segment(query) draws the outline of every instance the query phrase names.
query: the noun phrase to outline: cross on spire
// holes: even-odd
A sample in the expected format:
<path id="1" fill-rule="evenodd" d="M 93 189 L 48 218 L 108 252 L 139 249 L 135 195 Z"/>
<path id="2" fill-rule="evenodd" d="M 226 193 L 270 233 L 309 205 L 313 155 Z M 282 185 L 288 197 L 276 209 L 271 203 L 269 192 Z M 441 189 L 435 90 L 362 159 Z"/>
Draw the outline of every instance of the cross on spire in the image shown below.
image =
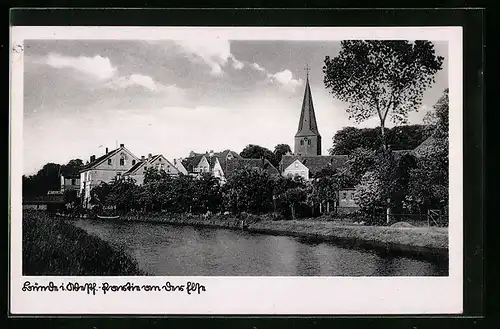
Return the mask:
<path id="1" fill-rule="evenodd" d="M 306 78 L 308 78 L 309 71 L 310 69 L 308 65 L 309 64 L 306 64 L 306 68 L 304 69 L 306 72 Z"/>

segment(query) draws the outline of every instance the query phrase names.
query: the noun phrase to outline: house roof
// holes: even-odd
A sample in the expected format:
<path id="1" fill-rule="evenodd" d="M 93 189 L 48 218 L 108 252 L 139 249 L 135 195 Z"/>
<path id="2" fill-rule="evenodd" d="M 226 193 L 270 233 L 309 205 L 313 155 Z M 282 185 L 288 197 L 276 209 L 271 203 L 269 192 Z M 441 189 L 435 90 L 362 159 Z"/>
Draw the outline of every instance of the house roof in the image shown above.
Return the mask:
<path id="1" fill-rule="evenodd" d="M 279 171 L 266 159 L 257 159 L 239 158 L 235 159 L 227 160 L 224 172 L 226 177 L 229 177 L 235 173 L 239 170 L 246 169 L 259 169 L 267 171 L 270 175 L 279 175 Z"/>
<path id="2" fill-rule="evenodd" d="M 322 155 L 311 156 L 285 155 L 284 155 L 280 163 L 280 169 L 282 172 L 291 164 L 295 161 L 298 160 L 305 166 L 309 169 L 310 174 L 313 175 L 328 166 L 330 166 L 334 169 L 338 168 L 345 164 L 347 160 L 347 156 L 345 155 L 321 156 Z"/>
<path id="3" fill-rule="evenodd" d="M 214 168 L 217 158 L 224 171 L 226 166 L 227 157 L 230 153 L 235 159 L 241 159 L 241 155 L 231 150 L 227 149 L 221 152 L 215 152 L 211 158 L 209 153 L 192 153 L 195 155 L 182 159 L 181 162 L 185 169 L 189 172 L 193 172 L 194 167 L 196 167 L 204 156 L 205 156 L 210 165 L 210 169 Z"/>
<path id="4" fill-rule="evenodd" d="M 193 172 L 194 167 L 196 167 L 199 163 L 203 157 L 204 155 L 197 154 L 197 155 L 185 158 L 181 160 L 181 162 L 184 167 L 187 171 L 188 172 Z"/>
<path id="5" fill-rule="evenodd" d="M 439 143 L 438 139 L 434 136 L 430 136 L 425 140 L 418 146 L 413 150 L 413 154 L 417 157 L 423 157 L 433 153 L 435 153 L 435 148 L 438 147 Z"/>
<path id="6" fill-rule="evenodd" d="M 120 147 L 116 149 L 109 152 L 108 153 L 101 156 L 95 160 L 83 166 L 80 172 L 82 172 L 90 169 L 93 168 L 103 162 L 107 159 L 113 156 L 122 150 L 125 150 L 125 147 Z"/>
<path id="7" fill-rule="evenodd" d="M 134 173 L 148 161 L 146 160 L 140 160 L 134 165 L 126 172 L 122 175 L 130 175 Z"/>

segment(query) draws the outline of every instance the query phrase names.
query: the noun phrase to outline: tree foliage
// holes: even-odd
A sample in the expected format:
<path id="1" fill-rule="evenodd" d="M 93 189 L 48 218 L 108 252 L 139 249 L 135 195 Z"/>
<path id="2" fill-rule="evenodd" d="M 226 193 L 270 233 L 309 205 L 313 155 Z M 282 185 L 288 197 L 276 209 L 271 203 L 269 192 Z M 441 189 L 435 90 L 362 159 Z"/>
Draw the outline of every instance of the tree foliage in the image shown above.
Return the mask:
<path id="1" fill-rule="evenodd" d="M 79 175 L 79 171 L 83 165 L 82 159 L 73 159 L 64 165 L 53 163 L 46 163 L 35 175 L 27 176 L 23 175 L 22 180 L 23 197 L 32 197 L 46 195 L 49 190 L 60 190 L 61 186 L 60 175 L 69 176 Z"/>
<path id="2" fill-rule="evenodd" d="M 241 169 L 233 175 L 229 177 L 223 188 L 224 198 L 224 208 L 233 212 L 265 213 L 271 210 L 273 206 L 273 188 L 274 186 L 272 177 L 266 171 L 249 169 Z"/>
<path id="3" fill-rule="evenodd" d="M 281 160 L 282 156 L 292 152 L 291 147 L 287 144 L 277 144 L 274 149 L 275 161 L 278 163 L 274 165 L 276 166 Z"/>
<path id="4" fill-rule="evenodd" d="M 330 155 L 348 155 L 357 148 L 361 147 L 372 150 L 378 150 L 383 146 L 379 128 L 367 128 L 345 127 L 336 132 L 333 138 L 333 146 L 329 150 Z M 430 136 L 429 126 L 425 125 L 404 125 L 402 126 L 397 126 L 393 128 L 385 130 L 387 144 L 390 145 L 392 150 L 412 150 L 422 143 L 426 138 Z"/>
<path id="5" fill-rule="evenodd" d="M 387 117 L 394 123 L 406 123 L 409 112 L 417 110 L 422 105 L 423 92 L 431 86 L 435 80 L 434 76 L 442 67 L 443 57 L 436 56 L 433 44 L 429 41 L 419 40 L 412 42 L 405 40 L 347 40 L 341 42 L 341 49 L 339 55 L 333 58 L 326 56 L 323 69 L 325 86 L 336 98 L 349 104 L 347 111 L 349 117 L 359 123 L 375 116 L 379 117 L 383 145 L 386 145 L 385 138 L 385 125 Z"/>
<path id="6" fill-rule="evenodd" d="M 252 144 L 249 144 L 244 148 L 240 154 L 241 157 L 246 158 L 258 158 L 256 159 L 262 158 L 266 159 L 270 162 L 275 166 L 277 166 L 278 165 L 281 158 L 278 160 L 275 154 L 270 150 L 261 146 Z"/>

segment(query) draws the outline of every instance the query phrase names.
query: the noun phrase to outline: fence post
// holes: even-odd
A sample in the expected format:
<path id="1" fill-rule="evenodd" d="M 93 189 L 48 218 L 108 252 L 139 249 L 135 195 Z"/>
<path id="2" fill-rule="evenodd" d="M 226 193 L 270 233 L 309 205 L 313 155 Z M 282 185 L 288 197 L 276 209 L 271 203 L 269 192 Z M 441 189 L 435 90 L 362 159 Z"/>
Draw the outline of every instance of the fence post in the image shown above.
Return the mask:
<path id="1" fill-rule="evenodd" d="M 427 215 L 427 219 L 428 227 L 430 227 L 430 211 L 428 208 Z"/>

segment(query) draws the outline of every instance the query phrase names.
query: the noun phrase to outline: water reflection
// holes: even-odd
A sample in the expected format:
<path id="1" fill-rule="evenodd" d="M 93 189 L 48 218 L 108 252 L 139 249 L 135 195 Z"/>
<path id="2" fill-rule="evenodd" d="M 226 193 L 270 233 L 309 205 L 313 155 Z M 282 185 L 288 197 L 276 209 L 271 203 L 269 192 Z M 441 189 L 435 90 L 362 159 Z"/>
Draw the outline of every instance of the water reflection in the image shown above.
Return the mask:
<path id="1" fill-rule="evenodd" d="M 79 220 L 74 224 L 113 244 L 123 247 L 138 261 L 140 268 L 153 275 L 192 276 L 351 276 L 420 276 L 447 275 L 447 265 L 438 265 L 425 261 L 387 255 L 380 255 L 371 251 L 345 248 L 333 244 L 305 242 L 293 237 L 261 235 L 238 231 L 165 225 L 149 223 L 119 223 L 84 220 Z"/>

